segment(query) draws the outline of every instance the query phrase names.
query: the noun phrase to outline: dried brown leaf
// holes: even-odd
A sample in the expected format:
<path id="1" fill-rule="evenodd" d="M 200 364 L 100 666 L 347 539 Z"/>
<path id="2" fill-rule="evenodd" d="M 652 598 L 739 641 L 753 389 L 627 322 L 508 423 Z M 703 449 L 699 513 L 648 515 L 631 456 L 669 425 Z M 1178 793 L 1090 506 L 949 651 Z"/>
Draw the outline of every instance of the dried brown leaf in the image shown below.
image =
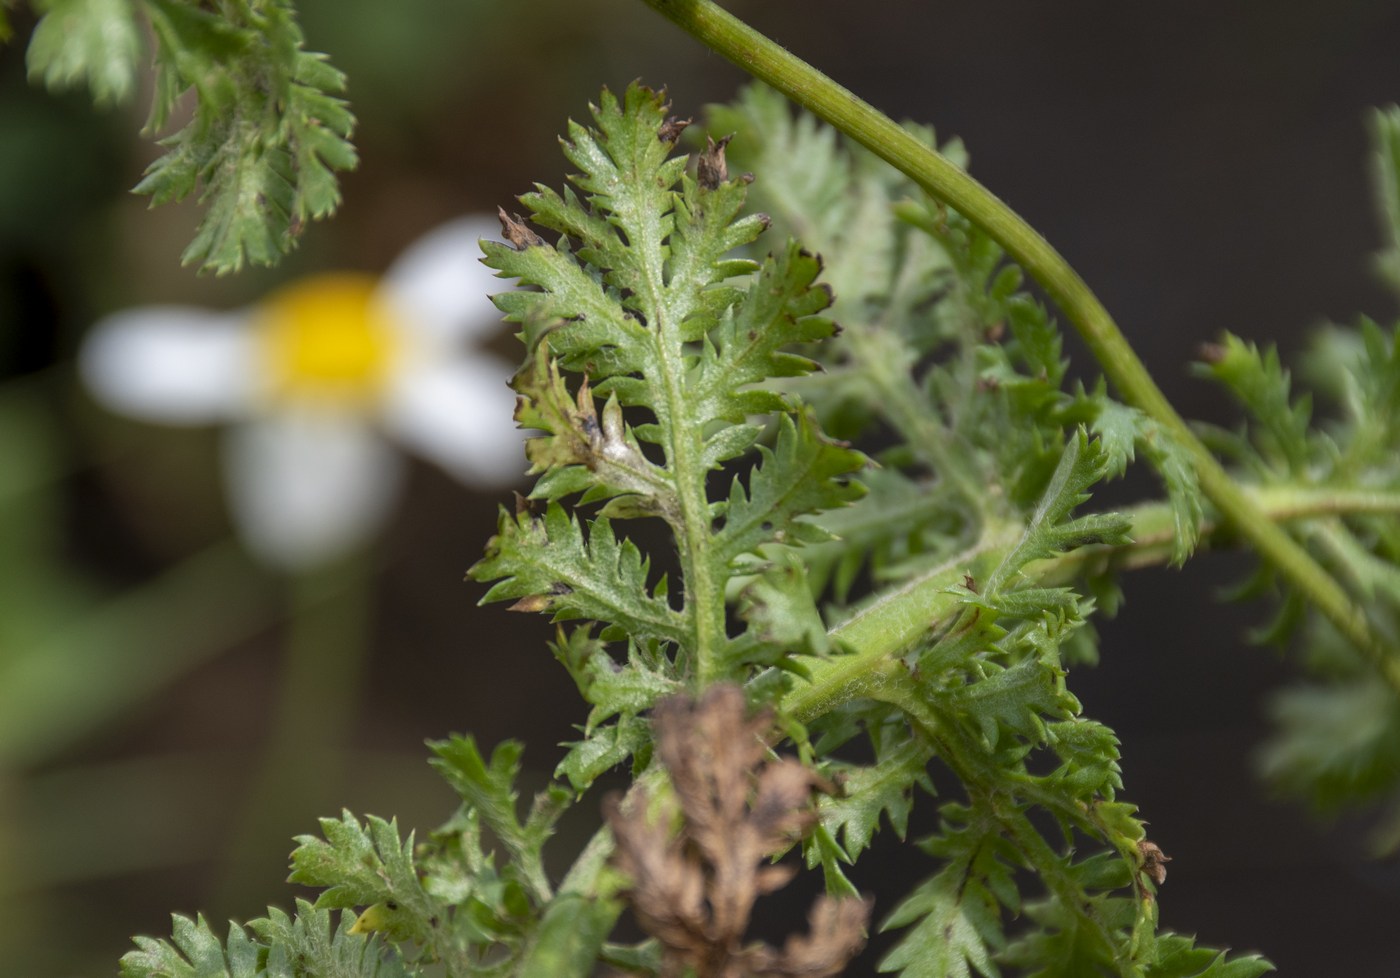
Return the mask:
<path id="1" fill-rule="evenodd" d="M 609 805 L 606 815 L 618 843 L 614 862 L 631 878 L 630 901 L 639 925 L 662 944 L 665 976 L 692 972 L 698 978 L 823 978 L 839 973 L 864 942 L 869 905 L 856 900 L 819 899 L 811 911 L 812 933 L 789 938 L 781 951 L 765 944 L 743 944 L 756 898 L 782 888 L 798 872 L 794 866 L 768 864 L 769 857 L 787 848 L 813 825 L 815 814 L 809 801 L 822 780 L 794 759 L 768 760 L 765 738 L 774 727 L 771 710 L 749 715 L 742 690 L 729 684 L 712 687 L 698 700 L 674 696 L 658 703 L 653 715 L 657 755 L 670 775 L 674 795 L 656 803 L 640 789 L 625 813 L 616 802 Z"/>
<path id="2" fill-rule="evenodd" d="M 1145 839 L 1138 842 L 1138 850 L 1142 860 L 1142 870 L 1159 886 L 1165 882 L 1167 874 L 1165 863 L 1172 861 L 1171 857 L 1166 855 L 1157 844 Z"/>
<path id="3" fill-rule="evenodd" d="M 726 157 L 726 148 L 732 138 L 732 134 L 721 138 L 717 143 L 712 137 L 706 136 L 707 147 L 697 157 L 697 181 L 704 189 L 713 190 L 728 180 L 728 171 Z"/>
<path id="4" fill-rule="evenodd" d="M 667 143 L 675 143 L 686 128 L 693 122 L 692 118 L 681 119 L 675 116 L 669 116 L 658 130 L 658 140 Z"/>
<path id="5" fill-rule="evenodd" d="M 520 214 L 510 215 L 502 207 L 498 207 L 498 216 L 502 229 L 502 233 L 506 240 L 510 244 L 518 251 L 523 251 L 528 247 L 544 245 L 544 239 L 529 228 Z"/>

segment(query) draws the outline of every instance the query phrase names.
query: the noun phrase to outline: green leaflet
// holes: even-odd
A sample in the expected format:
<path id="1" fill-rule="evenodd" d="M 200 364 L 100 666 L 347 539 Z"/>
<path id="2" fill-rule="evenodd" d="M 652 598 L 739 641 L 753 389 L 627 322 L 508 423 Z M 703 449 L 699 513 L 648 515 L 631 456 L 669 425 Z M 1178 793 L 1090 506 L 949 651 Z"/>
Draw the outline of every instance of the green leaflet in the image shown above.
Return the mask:
<path id="1" fill-rule="evenodd" d="M 1086 490 L 1106 475 L 1107 462 L 1102 449 L 1081 430 L 1065 447 L 1059 463 L 1038 504 L 1030 516 L 1022 539 L 1002 561 L 985 585 L 986 594 L 993 595 L 1012 584 L 1019 570 L 1032 561 L 1087 545 L 1126 542 L 1129 521 L 1114 514 L 1093 514 L 1068 520 L 1069 513 L 1088 498 Z"/>
<path id="2" fill-rule="evenodd" d="M 593 521 L 587 540 L 578 519 L 553 502 L 541 519 L 526 509 L 515 515 L 502 511 L 497 535 L 488 543 L 486 554 L 469 572 L 476 579 L 502 578 L 483 596 L 482 603 L 517 598 L 513 611 L 549 611 L 556 621 L 583 618 L 625 625 L 628 634 L 659 639 L 688 649 L 691 645 L 684 616 L 670 608 L 663 599 L 653 594 L 649 582 L 649 562 L 631 540 L 618 540 L 608 519 Z"/>
<path id="3" fill-rule="evenodd" d="M 402 910 L 408 929 L 394 937 L 400 940 L 425 941 L 422 925 L 444 911 L 424 891 L 414 867 L 412 833 L 406 840 L 400 841 L 396 823 L 371 816 L 364 827 L 346 810 L 339 820 L 326 818 L 319 820 L 324 840 L 308 835 L 297 836 L 298 847 L 293 854 L 290 881 L 324 888 L 316 902 L 316 907 L 346 909 L 377 904 L 393 905 Z"/>
<path id="4" fill-rule="evenodd" d="M 1305 396 L 1295 401 L 1292 396 L 1290 376 L 1282 366 L 1276 349 L 1270 347 L 1262 351 L 1255 345 L 1227 333 L 1220 343 L 1210 348 L 1207 361 L 1199 366 L 1197 372 L 1223 383 L 1257 421 L 1252 433 L 1259 460 L 1271 470 L 1296 475 L 1306 475 L 1310 453 L 1311 398 Z"/>
<path id="5" fill-rule="evenodd" d="M 511 855 L 510 869 L 518 873 L 537 903 L 543 904 L 552 897 L 552 889 L 543 868 L 542 855 L 543 846 L 553 832 L 555 822 L 569 802 L 569 791 L 553 784 L 537 795 L 525 820 L 520 820 L 516 805 L 517 797 L 514 785 L 523 748 L 517 741 L 506 741 L 495 748 L 488 762 L 481 755 L 471 737 L 455 736 L 445 741 L 429 744 L 436 756 L 431 763 L 462 797 L 468 809 L 480 817 Z"/>
<path id="6" fill-rule="evenodd" d="M 561 628 L 558 642 L 550 644 L 552 650 L 574 679 L 584 700 L 594 706 L 588 716 L 585 732 L 591 732 L 599 724 L 618 714 L 635 715 L 648 709 L 662 696 L 681 692 L 681 686 L 665 674 L 664 665 L 635 647 L 625 663 L 617 663 L 607 653 L 605 643 L 593 637 L 587 627 L 574 629 L 566 635 Z"/>
<path id="7" fill-rule="evenodd" d="M 345 79 L 319 55 L 301 50 L 302 36 L 289 3 L 279 0 L 248 14 L 247 22 L 231 22 L 172 0 L 151 0 L 149 9 L 157 42 L 158 81 L 151 128 L 163 126 L 176 96 L 192 87 L 198 97 L 194 120 L 162 142 L 168 153 L 151 165 L 135 192 L 149 194 L 155 204 L 183 199 L 197 190 L 208 211 L 182 260 L 219 273 L 236 271 L 246 263 L 271 264 L 294 244 L 304 222 L 328 216 L 339 205 L 339 190 L 332 171 L 354 168 L 358 159 L 348 139 L 355 122 L 339 95 Z"/>
<path id="8" fill-rule="evenodd" d="M 660 697 L 682 691 L 682 685 L 667 674 L 668 670 L 646 643 L 634 643 L 626 662 L 618 663 L 606 652 L 606 643 L 594 637 L 587 626 L 566 633 L 562 628 L 551 649 L 574 679 L 584 700 L 593 706 L 582 729 L 585 739 L 568 745 L 569 752 L 556 768 L 556 776 L 564 776 L 580 795 L 596 778 L 640 750 L 644 757 L 651 737 L 648 724 L 640 715 L 651 708 Z"/>
<path id="9" fill-rule="evenodd" d="M 1061 761 L 1061 765 L 1043 779 L 1049 785 L 1087 802 L 1097 799 L 1112 801 L 1117 791 L 1123 787 L 1119 762 L 1119 741 L 1111 729 L 1096 721 L 1077 717 L 1046 725 L 1047 742 Z"/>
<path id="10" fill-rule="evenodd" d="M 385 955 L 381 943 L 352 932 L 351 916 L 342 914 L 339 926 L 333 928 L 331 913 L 298 899 L 295 917 L 270 908 L 268 917 L 249 922 L 246 929 L 233 924 L 225 947 L 201 916 L 194 921 L 176 914 L 171 941 L 137 937 L 138 950 L 128 952 L 121 960 L 122 978 L 286 978 L 306 974 L 336 975 L 345 978 L 405 978 L 413 974 L 395 957 Z"/>
<path id="11" fill-rule="evenodd" d="M 41 15 L 26 53 L 30 80 L 41 80 L 49 89 L 57 91 L 87 85 L 97 105 L 121 104 L 130 99 L 136 88 L 138 66 L 143 46 L 140 26 L 131 0 L 41 0 L 33 5 Z"/>
<path id="12" fill-rule="evenodd" d="M 1151 463 L 1166 490 L 1173 517 L 1173 565 L 1181 566 L 1196 548 L 1204 518 L 1203 498 L 1189 453 L 1170 433 L 1139 410 L 1110 400 L 1101 391 L 1095 398 L 1099 407 L 1098 415 L 1090 426 L 1105 451 L 1109 477 L 1121 476 L 1139 449 Z"/>
<path id="13" fill-rule="evenodd" d="M 315 908 L 363 908 L 348 932 L 353 935 L 373 934 L 396 945 L 406 961 L 445 965 L 449 974 L 522 974 L 527 961 L 564 953 L 581 955 L 576 936 L 564 935 L 556 922 L 562 914 L 597 920 L 600 928 L 617 915 L 612 903 L 578 891 L 554 896 L 542 866 L 542 849 L 568 800 L 568 792 L 556 785 L 540 793 L 523 821 L 518 813 L 515 785 L 521 750 L 513 741 L 501 745 L 485 760 L 470 738 L 456 737 L 433 745 L 436 766 L 464 799 L 458 813 L 420 845 L 400 838 L 395 824 L 371 816 L 364 825 L 348 813 L 320 822 L 324 838 L 298 836 L 291 881 L 324 888 Z M 498 871 L 494 857 L 483 850 L 482 823 L 508 852 L 508 863 Z M 599 945 L 606 933 L 594 934 Z"/>
<path id="14" fill-rule="evenodd" d="M 1279 786 L 1309 797 L 1318 809 L 1329 811 L 1388 796 L 1400 781 L 1400 706 L 1388 688 L 1364 675 L 1350 680 L 1294 685 L 1274 696 L 1269 712 L 1278 729 L 1259 757 L 1263 773 Z"/>
<path id="15" fill-rule="evenodd" d="M 848 479 L 864 466 L 864 456 L 825 439 L 808 415 L 799 415 L 795 425 L 790 415 L 783 415 L 774 447 L 760 446 L 761 463 L 753 470 L 747 486 L 735 479 L 729 498 L 722 507 L 723 525 L 714 542 L 716 560 L 731 563 L 743 555 L 757 552 L 766 543 L 800 544 L 825 542 L 831 535 L 815 523 L 799 520 L 802 516 L 860 499 L 864 494 L 863 486 Z"/>
<path id="16" fill-rule="evenodd" d="M 906 978 L 967 978 L 975 972 L 989 978 L 999 978 L 1000 972 L 993 960 L 992 952 L 1003 944 L 998 901 L 984 883 L 976 878 L 968 879 L 968 857 L 977 855 L 975 851 L 948 862 L 944 869 L 909 895 L 882 925 L 882 929 L 893 929 L 915 924 L 908 935 L 879 962 L 880 972 L 898 972 Z"/>
<path id="17" fill-rule="evenodd" d="M 934 793 L 926 769 L 930 756 L 928 746 L 915 739 L 908 739 L 881 758 L 877 764 L 864 768 L 847 765 L 833 765 L 827 772 L 838 780 L 838 793 L 821 798 L 818 808 L 822 826 L 835 838 L 839 835 L 844 858 L 853 863 L 870 844 L 883 815 L 899 839 L 904 839 L 913 800 L 913 788 L 917 785 L 930 794 Z"/>
<path id="18" fill-rule="evenodd" d="M 1156 960 L 1146 970 L 1147 978 L 1254 978 L 1274 970 L 1274 966 L 1256 954 L 1231 957 L 1216 949 L 1195 947 L 1194 938 L 1168 933 L 1160 936 L 1156 942 Z"/>
<path id="19" fill-rule="evenodd" d="M 1007 943 L 1002 920 L 1003 909 L 1012 917 L 1021 913 L 1020 895 L 1013 875 L 1022 858 L 1002 836 L 995 819 L 974 808 L 950 803 L 944 806 L 944 821 L 939 834 L 919 843 L 920 848 L 944 861 L 942 868 L 899 903 L 880 926 L 883 931 L 908 928 L 906 935 L 879 963 L 880 972 L 898 972 L 907 978 L 939 978 L 946 975 L 967 978 L 975 972 L 988 978 L 1000 978 L 996 955 Z"/>
<path id="20" fill-rule="evenodd" d="M 1361 511 L 1307 522 L 1300 538 L 1332 574 L 1359 597 L 1372 627 L 1394 650 L 1400 647 L 1400 533 L 1394 516 L 1400 509 L 1400 327 L 1383 328 L 1363 316 L 1355 328 L 1328 327 L 1316 336 L 1299 372 L 1313 390 L 1299 393 L 1276 352 L 1228 335 L 1206 350 L 1199 372 L 1223 385 L 1240 403 L 1249 418 L 1242 431 L 1209 433 L 1221 453 L 1229 455 L 1264 492 L 1314 488 L 1365 502 Z M 1284 643 L 1297 636 L 1305 661 L 1316 674 L 1274 695 L 1270 709 L 1277 733 L 1259 754 L 1263 772 L 1274 784 L 1327 813 L 1365 806 L 1387 811 L 1371 842 L 1379 853 L 1400 849 L 1400 758 L 1395 747 L 1400 708 L 1393 689 L 1290 590 L 1278 591 L 1272 571 L 1264 565 L 1236 592 L 1236 597 L 1274 596 L 1278 602 L 1272 622 L 1256 631 L 1257 640 Z M 1393 107 L 1374 116 L 1376 203 L 1389 246 L 1378 261 L 1390 284 L 1396 284 L 1397 155 L 1400 116 Z M 1314 393 L 1324 422 L 1312 424 Z"/>
<path id="21" fill-rule="evenodd" d="M 354 169 L 358 158 L 349 140 L 355 121 L 341 97 L 345 78 L 319 54 L 302 50 L 303 37 L 290 0 L 220 6 L 217 12 L 179 0 L 142 0 L 139 6 L 150 22 L 157 73 L 147 130 L 163 130 L 178 99 L 188 91 L 195 92 L 194 118 L 177 132 L 160 140 L 167 152 L 150 166 L 135 190 L 151 196 L 154 205 L 197 195 L 207 211 L 182 261 L 222 275 L 252 264 L 272 264 L 293 246 L 306 222 L 331 215 L 341 200 L 335 171 Z M 42 15 L 28 49 L 29 74 L 57 90 L 85 83 L 99 104 L 122 103 L 133 95 L 145 30 L 132 0 L 44 0 L 36 5 Z"/>

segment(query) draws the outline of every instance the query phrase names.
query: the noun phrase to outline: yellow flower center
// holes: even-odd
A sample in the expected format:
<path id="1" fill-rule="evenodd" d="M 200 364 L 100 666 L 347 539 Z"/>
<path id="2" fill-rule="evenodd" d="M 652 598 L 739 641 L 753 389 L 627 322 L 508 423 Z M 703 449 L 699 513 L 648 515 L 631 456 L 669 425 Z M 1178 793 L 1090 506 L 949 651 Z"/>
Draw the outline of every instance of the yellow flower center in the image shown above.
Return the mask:
<path id="1" fill-rule="evenodd" d="M 293 283 L 273 293 L 258 306 L 256 325 L 263 339 L 272 396 L 311 398 L 365 403 L 377 396 L 391 367 L 397 344 L 396 330 L 389 311 L 375 298 L 379 282 L 372 276 L 354 273 L 333 273 L 310 277 Z"/>

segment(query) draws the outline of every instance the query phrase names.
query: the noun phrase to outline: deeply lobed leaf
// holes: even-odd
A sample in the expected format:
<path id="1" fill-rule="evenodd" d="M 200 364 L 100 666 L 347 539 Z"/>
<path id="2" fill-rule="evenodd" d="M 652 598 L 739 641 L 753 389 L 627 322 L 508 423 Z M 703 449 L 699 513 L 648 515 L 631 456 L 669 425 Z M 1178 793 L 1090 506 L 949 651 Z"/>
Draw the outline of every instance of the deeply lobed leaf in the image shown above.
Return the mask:
<path id="1" fill-rule="evenodd" d="M 138 64 L 144 47 L 137 13 L 131 0 L 38 0 L 34 5 L 40 15 L 26 54 L 30 80 L 40 80 L 51 90 L 65 90 L 85 84 L 98 105 L 120 104 L 130 100 L 136 88 Z"/>
<path id="2" fill-rule="evenodd" d="M 620 99 L 607 91 L 592 110 L 594 126 L 571 125 L 564 153 L 581 170 L 562 193 L 542 187 L 520 198 L 536 225 L 561 235 L 554 245 L 503 211 L 508 244 L 484 244 L 489 265 L 533 288 L 496 297 L 497 305 L 522 327 L 528 362 L 515 379 L 521 424 L 544 432 L 526 448 L 539 481 L 531 496 L 551 501 L 542 515 L 505 515 L 484 559 L 470 573 L 479 580 L 499 579 L 484 600 L 517 599 L 514 608 L 600 622 L 599 638 L 663 646 L 648 668 L 660 682 L 745 674 L 756 665 L 785 664 L 794 651 L 824 651 L 822 620 L 806 587 L 781 585 L 781 549 L 829 538 L 809 520 L 821 511 L 846 505 L 863 493 L 850 477 L 867 462 L 863 454 L 830 440 L 774 381 L 813 371 L 813 360 L 792 350 L 833 335 L 829 289 L 817 282 L 822 262 L 792 241 L 760 262 L 731 256 L 768 226 L 762 215 L 742 216 L 748 180 L 727 178 L 722 145 L 711 144 L 690 174 L 686 158 L 670 155 L 681 125 L 667 120 L 664 96 L 633 84 Z M 659 516 L 678 542 L 683 590 L 677 601 L 652 588 L 642 550 L 615 535 L 616 522 Z M 594 716 L 624 715 L 605 745 L 577 747 L 574 757 L 617 758 L 632 707 L 600 700 Z M 561 504 L 576 495 L 578 506 L 609 499 L 589 530 Z M 726 634 L 726 596 L 750 627 L 737 637 Z M 712 472 L 727 468 L 728 498 L 712 496 Z M 777 414 L 771 446 L 760 442 L 765 414 Z M 574 772 L 585 779 L 596 769 L 591 761 Z"/>
<path id="3" fill-rule="evenodd" d="M 271 908 L 268 917 L 249 922 L 246 929 L 233 924 L 226 945 L 218 939 L 202 916 L 193 921 L 177 914 L 173 919 L 173 935 L 170 941 L 137 937 L 138 949 L 127 953 L 121 960 L 122 978 L 259 978 L 299 974 L 337 975 L 341 978 L 407 978 L 412 973 L 398 958 L 386 954 L 380 941 L 354 933 L 349 915 L 342 915 L 338 927 L 334 926 L 330 912 L 299 900 L 295 917 Z"/>
<path id="4" fill-rule="evenodd" d="M 355 122 L 342 97 L 346 79 L 319 54 L 306 51 L 290 0 L 217 7 L 213 10 L 179 0 L 145 0 L 139 7 L 147 16 L 155 48 L 156 76 L 148 129 L 164 129 L 178 100 L 189 91 L 195 94 L 192 120 L 161 142 L 167 151 L 149 167 L 135 189 L 159 204 L 196 195 L 208 210 L 182 259 L 219 274 L 238 270 L 247 263 L 271 264 L 292 247 L 306 222 L 331 215 L 341 200 L 335 172 L 353 169 L 358 159 L 349 139 Z M 125 102 L 134 93 L 145 31 L 132 0 L 44 0 L 36 5 L 41 15 L 28 49 L 29 74 L 57 90 L 85 83 L 99 104 Z"/>

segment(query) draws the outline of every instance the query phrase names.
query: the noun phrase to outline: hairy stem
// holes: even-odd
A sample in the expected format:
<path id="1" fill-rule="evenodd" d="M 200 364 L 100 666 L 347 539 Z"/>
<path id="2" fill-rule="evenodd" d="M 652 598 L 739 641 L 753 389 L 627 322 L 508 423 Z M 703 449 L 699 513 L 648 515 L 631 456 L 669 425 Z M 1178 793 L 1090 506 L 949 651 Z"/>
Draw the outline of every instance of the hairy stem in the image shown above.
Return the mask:
<path id="1" fill-rule="evenodd" d="M 700 689 L 718 679 L 722 668 L 721 651 L 725 641 L 725 602 L 722 585 L 715 577 L 711 549 L 712 530 L 708 498 L 705 489 L 708 472 L 702 464 L 703 436 L 695 425 L 687 423 L 686 396 L 683 382 L 684 364 L 680 341 L 674 334 L 679 325 L 668 320 L 659 323 L 656 332 L 658 360 L 666 368 L 661 386 L 665 400 L 657 409 L 666 412 L 662 422 L 670 432 L 668 462 L 674 476 L 679 511 L 672 525 L 679 553 L 685 590 L 685 609 L 691 620 L 695 644 L 691 678 Z M 659 283 L 655 308 L 664 308 Z"/>
<path id="2" fill-rule="evenodd" d="M 1307 551 L 1271 520 L 1230 477 L 1167 400 L 1100 301 L 1067 262 L 1018 215 L 974 179 L 863 100 L 708 0 L 644 0 L 647 4 L 718 53 L 782 93 L 890 163 L 940 201 L 955 209 L 992 237 L 1039 282 L 1072 323 L 1126 403 L 1138 407 L 1188 447 L 1203 491 L 1243 537 L 1360 649 L 1368 654 L 1389 683 L 1400 692 L 1400 659 L 1376 639 L 1363 612 L 1340 585 Z"/>
<path id="3" fill-rule="evenodd" d="M 963 604 L 956 589 L 967 573 L 976 578 L 986 576 L 979 570 L 996 564 L 1020 538 L 1019 527 L 990 527 L 978 543 L 875 599 L 829 630 L 832 639 L 853 653 L 813 663 L 809 681 L 792 689 L 782 701 L 783 712 L 806 723 L 855 698 L 870 695 L 903 675 L 896 657 L 924 635 L 951 622 Z M 1021 571 L 1024 577 L 1041 585 L 1057 585 L 1073 580 L 1089 570 L 1110 566 L 1128 570 L 1168 564 L 1173 554 L 1174 526 L 1172 510 L 1167 503 L 1147 503 L 1124 511 L 1131 517 L 1133 542 L 1124 545 L 1084 547 L 1066 554 L 1030 563 Z M 1357 513 L 1400 512 L 1400 493 L 1283 487 L 1241 488 L 1268 520 L 1282 523 Z M 1207 522 L 1201 526 L 1201 546 L 1218 543 L 1230 534 L 1219 523 Z"/>

